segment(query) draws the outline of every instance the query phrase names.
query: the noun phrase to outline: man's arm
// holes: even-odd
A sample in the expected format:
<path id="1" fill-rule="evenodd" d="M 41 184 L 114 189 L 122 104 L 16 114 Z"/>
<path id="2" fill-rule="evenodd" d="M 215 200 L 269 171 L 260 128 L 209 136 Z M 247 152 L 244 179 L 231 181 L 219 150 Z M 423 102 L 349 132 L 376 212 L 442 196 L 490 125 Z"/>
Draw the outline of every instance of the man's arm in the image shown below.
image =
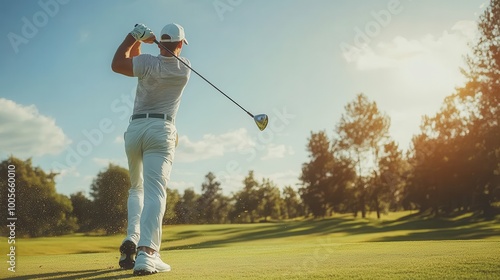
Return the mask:
<path id="1" fill-rule="evenodd" d="M 136 41 L 136 40 L 132 35 L 128 34 L 116 51 L 113 59 L 111 67 L 114 72 L 122 74 L 128 76 L 133 77 L 133 67 L 132 58 L 140 54 L 140 41 Z"/>
<path id="2" fill-rule="evenodd" d="M 132 58 L 141 54 L 141 41 L 136 41 L 136 42 L 132 47 L 129 53 L 129 57 Z"/>
<path id="3" fill-rule="evenodd" d="M 111 66 L 113 71 L 127 76 L 133 77 L 133 63 L 132 58 L 141 54 L 140 46 L 142 41 L 146 43 L 153 43 L 155 39 L 153 32 L 143 24 L 136 24 L 133 30 L 126 37 L 115 53 Z"/>

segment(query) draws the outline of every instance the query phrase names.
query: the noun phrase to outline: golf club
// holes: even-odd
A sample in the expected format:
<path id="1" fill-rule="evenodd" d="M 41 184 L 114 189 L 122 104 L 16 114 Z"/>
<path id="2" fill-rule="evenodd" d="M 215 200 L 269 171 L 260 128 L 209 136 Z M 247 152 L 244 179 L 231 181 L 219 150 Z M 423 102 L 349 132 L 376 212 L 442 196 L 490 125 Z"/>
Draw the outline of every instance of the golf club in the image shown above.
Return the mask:
<path id="1" fill-rule="evenodd" d="M 261 131 L 263 131 L 266 127 L 268 123 L 268 116 L 265 114 L 254 115 L 248 111 L 240 105 L 216 86 L 199 73 L 182 60 L 178 57 L 171 51 L 167 48 L 161 44 L 155 39 L 154 41 L 158 46 L 167 51 L 173 56 L 201 78 L 209 84 L 226 97 L 253 118 L 256 124 Z"/>

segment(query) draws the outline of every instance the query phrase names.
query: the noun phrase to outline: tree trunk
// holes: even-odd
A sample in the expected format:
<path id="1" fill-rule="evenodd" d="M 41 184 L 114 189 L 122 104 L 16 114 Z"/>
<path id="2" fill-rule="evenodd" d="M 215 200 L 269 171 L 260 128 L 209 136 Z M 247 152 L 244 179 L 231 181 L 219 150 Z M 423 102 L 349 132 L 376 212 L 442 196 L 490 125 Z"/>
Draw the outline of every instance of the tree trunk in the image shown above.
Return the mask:
<path id="1" fill-rule="evenodd" d="M 380 219 L 381 214 L 380 213 L 380 207 L 378 202 L 377 200 L 376 207 L 377 219 Z"/>
<path id="2" fill-rule="evenodd" d="M 366 212 L 365 201 L 364 194 L 363 194 L 360 201 L 361 210 L 362 218 L 366 218 Z"/>

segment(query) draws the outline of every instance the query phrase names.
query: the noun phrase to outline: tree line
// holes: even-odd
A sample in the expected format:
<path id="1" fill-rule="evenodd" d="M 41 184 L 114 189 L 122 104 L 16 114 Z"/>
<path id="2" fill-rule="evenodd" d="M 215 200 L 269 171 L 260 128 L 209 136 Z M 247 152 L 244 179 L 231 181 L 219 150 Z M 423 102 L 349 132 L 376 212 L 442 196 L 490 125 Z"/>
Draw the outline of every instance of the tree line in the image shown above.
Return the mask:
<path id="1" fill-rule="evenodd" d="M 472 46 L 472 54 L 465 57 L 467 68 L 461 69 L 467 80 L 465 86 L 459 88 L 445 99 L 440 110 L 433 116 L 423 116 L 420 133 L 413 137 L 409 151 L 403 153 L 389 135 L 390 118 L 378 109 L 376 103 L 362 93 L 345 106 L 345 110 L 335 128 L 333 137 L 329 138 L 325 131 L 311 132 L 308 143 L 309 162 L 303 164 L 301 178 L 303 185 L 299 192 L 307 208 L 315 217 L 325 216 L 333 212 L 351 212 L 365 217 L 367 211 L 375 211 L 379 217 L 382 212 L 404 209 L 415 209 L 435 215 L 446 215 L 466 211 L 476 211 L 487 217 L 495 215 L 500 205 L 500 0 L 492 0 L 478 21 L 479 39 Z"/>
<path id="2" fill-rule="evenodd" d="M 110 163 L 107 169 L 99 172 L 90 187 L 90 199 L 82 192 L 74 193 L 68 197 L 57 193 L 55 188 L 54 173 L 46 173 L 38 167 L 33 167 L 30 159 L 23 161 L 12 156 L 0 163 L 0 174 L 6 174 L 9 166 L 16 166 L 16 201 L 17 235 L 33 237 L 59 235 L 74 232 L 100 232 L 104 234 L 123 233 L 126 227 L 127 217 L 127 201 L 130 184 L 128 169 Z M 201 186 L 202 193 L 197 193 L 191 188 L 185 189 L 182 194 L 176 189 L 167 188 L 167 208 L 163 219 L 163 224 L 206 224 L 264 222 L 283 219 L 293 219 L 304 215 L 304 209 L 297 191 L 288 185 L 282 190 L 269 179 L 265 178 L 259 181 L 254 177 L 254 172 L 250 171 L 242 183 L 242 188 L 237 192 L 230 195 L 223 195 L 221 184 L 213 173 L 209 172 Z M 8 191 L 6 178 L 1 177 L 0 182 L 0 197 L 5 197 Z M 7 205 L 2 204 L 0 219 L 7 219 Z M 6 230 L 2 228 L 0 233 L 5 234 Z"/>
<path id="3" fill-rule="evenodd" d="M 225 196 L 215 173 L 209 172 L 201 186 L 201 194 L 187 188 L 182 194 L 177 190 L 167 189 L 167 207 L 164 219 L 165 224 L 231 223 L 264 222 L 312 216 L 317 218 L 329 216 L 333 213 L 350 213 L 364 217 L 370 212 L 376 212 L 378 217 L 389 211 L 414 210 L 433 215 L 447 215 L 459 212 L 474 211 L 486 217 L 497 215 L 500 200 L 500 0 L 492 0 L 478 21 L 479 39 L 472 47 L 472 54 L 466 57 L 467 67 L 461 70 L 467 79 L 466 84 L 447 97 L 436 115 L 423 117 L 420 132 L 412 138 L 410 149 L 404 153 L 389 135 L 390 119 L 375 103 L 362 93 L 346 105 L 340 119 L 335 125 L 331 136 L 325 131 L 311 132 L 307 143 L 308 159 L 302 166 L 300 177 L 301 187 L 297 190 L 288 185 L 281 189 L 268 178 L 256 179 L 253 171 L 249 171 L 238 191 Z M 16 184 L 15 194 L 17 235 L 33 237 L 64 234 L 77 231 L 82 232 L 96 231 L 108 234 L 123 233 L 126 224 L 128 191 L 130 184 L 128 172 L 125 168 L 110 164 L 106 170 L 99 172 L 90 187 L 90 198 L 81 192 L 66 196 L 56 193 L 55 173 L 46 173 L 38 167 L 33 167 L 30 159 L 23 161 L 12 156 L 0 163 L 0 198 L 9 197 L 8 166 L 15 166 Z M 7 220 L 9 204 L 1 202 L 0 219 Z M 7 227 L 0 227 L 0 234 L 6 234 Z"/>

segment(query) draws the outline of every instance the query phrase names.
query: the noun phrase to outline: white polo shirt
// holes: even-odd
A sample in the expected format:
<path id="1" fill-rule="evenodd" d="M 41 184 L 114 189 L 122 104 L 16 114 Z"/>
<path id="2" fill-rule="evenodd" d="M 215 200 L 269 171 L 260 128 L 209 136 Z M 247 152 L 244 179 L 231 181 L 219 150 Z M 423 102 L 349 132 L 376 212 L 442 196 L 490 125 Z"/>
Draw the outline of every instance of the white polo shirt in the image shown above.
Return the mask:
<path id="1" fill-rule="evenodd" d="M 134 105 L 133 114 L 154 113 L 166 114 L 175 119 L 180 103 L 182 94 L 190 76 L 190 69 L 177 60 L 175 57 L 166 57 L 161 55 L 155 56 L 147 54 L 142 54 L 133 58 L 133 75 L 138 78 L 138 83 Z M 189 65 L 191 65 L 188 59 L 181 57 L 180 58 Z"/>

